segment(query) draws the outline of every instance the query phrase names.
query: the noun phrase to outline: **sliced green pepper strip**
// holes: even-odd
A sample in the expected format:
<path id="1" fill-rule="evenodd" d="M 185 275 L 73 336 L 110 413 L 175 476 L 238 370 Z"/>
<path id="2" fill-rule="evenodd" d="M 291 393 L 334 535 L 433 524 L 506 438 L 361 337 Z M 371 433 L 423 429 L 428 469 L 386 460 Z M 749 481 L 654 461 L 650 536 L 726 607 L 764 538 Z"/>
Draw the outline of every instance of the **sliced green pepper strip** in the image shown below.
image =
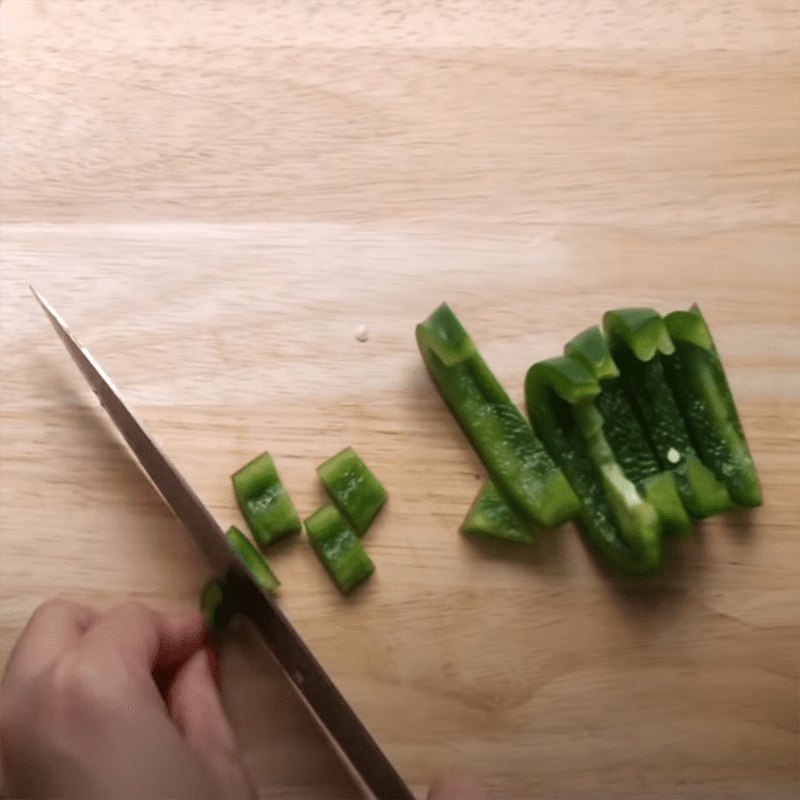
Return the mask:
<path id="1" fill-rule="evenodd" d="M 697 305 L 688 311 L 677 311 L 665 316 L 666 327 L 675 345 L 675 353 L 663 359 L 665 374 L 686 422 L 690 438 L 703 462 L 726 487 L 731 498 L 740 505 L 751 507 L 761 506 L 763 500 L 755 466 L 747 444 L 726 374 L 706 323 Z"/>
<path id="2" fill-rule="evenodd" d="M 206 583 L 201 591 L 200 602 L 200 607 L 206 621 L 207 626 L 212 638 L 218 638 L 229 622 L 233 614 L 230 602 L 226 595 L 224 581 L 214 578 Z"/>
<path id="3" fill-rule="evenodd" d="M 598 326 L 592 326 L 576 336 L 566 344 L 564 350 L 566 356 L 576 359 L 592 374 L 597 381 L 610 380 L 620 377 L 619 369 L 613 359 L 605 337 Z"/>
<path id="4" fill-rule="evenodd" d="M 232 525 L 226 532 L 226 536 L 252 574 L 256 581 L 267 591 L 273 593 L 278 587 L 280 583 L 267 562 L 242 531 Z"/>
<path id="5" fill-rule="evenodd" d="M 271 456 L 267 453 L 263 453 L 232 476 L 233 487 L 242 512 L 259 547 L 263 549 L 281 538 L 298 532 L 301 528 L 301 523 L 290 497 L 279 477 Z"/>
<path id="6" fill-rule="evenodd" d="M 528 412 L 548 451 L 570 481 L 580 501 L 579 519 L 590 541 L 609 563 L 626 572 L 643 574 L 657 571 L 661 565 L 662 556 L 661 537 L 662 525 L 656 509 L 640 495 L 632 482 L 626 478 L 603 433 L 603 421 L 592 402 L 600 392 L 599 382 L 573 357 L 557 357 L 533 364 L 526 375 L 525 393 Z"/>
<path id="7" fill-rule="evenodd" d="M 646 362 L 651 360 L 659 353 L 670 354 L 674 351 L 674 347 L 661 317 L 655 310 L 648 308 L 630 308 L 606 312 L 603 321 L 605 332 L 607 337 L 625 342 L 639 361 Z M 615 348 L 611 345 L 612 357 Z"/>
<path id="8" fill-rule="evenodd" d="M 416 337 L 423 359 L 444 400 L 485 465 L 496 487 L 526 521 L 549 527 L 557 526 L 575 515 L 579 507 L 578 500 L 562 472 L 555 464 L 525 419 L 488 367 L 460 322 L 446 304 L 442 304 L 427 320 L 417 326 Z"/>
<path id="9" fill-rule="evenodd" d="M 533 531 L 510 505 L 492 482 L 488 479 L 482 487 L 461 527 L 463 534 L 506 542 L 530 545 L 534 540 Z"/>
<path id="10" fill-rule="evenodd" d="M 599 383 L 601 391 L 594 399 L 594 405 L 603 420 L 603 432 L 624 474 L 635 486 L 640 495 L 655 508 L 661 518 L 666 534 L 683 534 L 691 531 L 691 523 L 682 502 L 672 472 L 662 470 L 625 393 L 619 371 L 613 359 L 605 337 L 597 325 L 578 335 L 565 346 L 565 353 L 581 363 Z"/>
<path id="11" fill-rule="evenodd" d="M 387 499 L 386 489 L 352 448 L 347 448 L 317 468 L 318 474 L 324 487 L 334 503 L 347 519 L 356 533 L 361 536 L 367 531 L 375 517 Z"/>
<path id="12" fill-rule="evenodd" d="M 631 399 L 635 413 L 662 470 L 672 473 L 685 508 L 691 516 L 700 519 L 708 518 L 730 508 L 732 503 L 725 487 L 702 462 L 691 442 L 684 419 L 664 373 L 663 357 L 671 355 L 676 351 L 662 318 L 653 309 L 624 309 L 606 313 L 603 322 L 612 356 L 620 371 L 625 392 Z"/>
<path id="13" fill-rule="evenodd" d="M 346 594 L 368 578 L 374 571 L 374 565 L 364 549 L 363 545 L 340 512 L 331 504 L 325 504 L 305 521 L 305 527 L 312 547 L 341 591 Z"/>

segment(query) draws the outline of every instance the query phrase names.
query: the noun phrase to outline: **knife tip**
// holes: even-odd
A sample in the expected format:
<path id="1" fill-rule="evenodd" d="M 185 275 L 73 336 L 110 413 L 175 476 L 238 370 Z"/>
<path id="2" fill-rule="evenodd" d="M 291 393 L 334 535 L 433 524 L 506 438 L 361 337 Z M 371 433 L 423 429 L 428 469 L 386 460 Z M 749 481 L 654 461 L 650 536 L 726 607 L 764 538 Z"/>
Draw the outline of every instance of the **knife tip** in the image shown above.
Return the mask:
<path id="1" fill-rule="evenodd" d="M 48 302 L 36 290 L 32 285 L 28 285 L 31 291 L 51 323 L 56 329 L 57 331 L 62 330 L 68 333 L 68 329 L 63 321 Z"/>
<path id="2" fill-rule="evenodd" d="M 37 301 L 42 308 L 49 317 L 53 317 L 53 310 L 49 303 L 45 300 L 41 294 L 31 285 L 28 286 Z"/>

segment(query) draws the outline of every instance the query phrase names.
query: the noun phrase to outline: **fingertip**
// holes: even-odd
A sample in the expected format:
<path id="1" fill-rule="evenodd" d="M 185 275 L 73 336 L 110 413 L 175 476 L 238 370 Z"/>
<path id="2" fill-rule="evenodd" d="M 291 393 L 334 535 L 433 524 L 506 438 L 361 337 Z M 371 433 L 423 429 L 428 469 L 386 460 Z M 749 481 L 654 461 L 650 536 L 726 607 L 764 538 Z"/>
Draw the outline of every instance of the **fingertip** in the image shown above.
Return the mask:
<path id="1" fill-rule="evenodd" d="M 226 787 L 226 796 L 237 797 L 255 797 L 255 793 L 242 763 L 234 733 L 223 706 L 214 678 L 214 654 L 205 646 L 193 656 L 179 672 L 171 688 L 168 699 L 168 711 L 190 745 L 203 759 L 216 776 L 221 786 Z"/>
<path id="2" fill-rule="evenodd" d="M 171 687 L 168 698 L 168 707 L 173 718 L 189 739 L 194 741 L 211 739 L 231 749 L 236 747 L 232 731 L 223 708 L 215 677 L 215 658 L 209 650 L 204 647 L 196 653 L 180 670 Z"/>
<path id="3" fill-rule="evenodd" d="M 428 796 L 428 800 L 488 800 L 488 795 L 482 785 L 473 779 L 463 776 L 448 776 L 436 779 L 431 785 Z"/>

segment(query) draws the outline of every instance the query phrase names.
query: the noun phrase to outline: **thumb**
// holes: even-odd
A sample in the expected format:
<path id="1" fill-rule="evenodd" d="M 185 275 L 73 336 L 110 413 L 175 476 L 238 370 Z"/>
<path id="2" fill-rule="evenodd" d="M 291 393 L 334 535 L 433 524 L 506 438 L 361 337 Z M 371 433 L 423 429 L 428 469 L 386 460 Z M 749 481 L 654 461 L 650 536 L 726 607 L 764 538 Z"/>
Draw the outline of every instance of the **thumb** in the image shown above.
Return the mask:
<path id="1" fill-rule="evenodd" d="M 201 648 L 178 672 L 168 694 L 168 704 L 172 718 L 181 730 L 189 744 L 200 756 L 215 777 L 224 796 L 234 798 L 255 797 L 255 791 L 244 769 L 235 737 L 216 687 L 207 650 Z"/>
<path id="2" fill-rule="evenodd" d="M 475 781 L 464 777 L 448 777 L 434 781 L 430 788 L 428 800 L 488 800 L 488 796 L 482 786 Z"/>

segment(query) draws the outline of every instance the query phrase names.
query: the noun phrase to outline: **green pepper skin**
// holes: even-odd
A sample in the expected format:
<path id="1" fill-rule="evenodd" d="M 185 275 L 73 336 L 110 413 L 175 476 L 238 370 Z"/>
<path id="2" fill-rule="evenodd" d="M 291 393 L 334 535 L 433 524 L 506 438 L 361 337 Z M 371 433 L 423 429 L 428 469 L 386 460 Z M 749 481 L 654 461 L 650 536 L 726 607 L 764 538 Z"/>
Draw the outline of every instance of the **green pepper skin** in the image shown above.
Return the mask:
<path id="1" fill-rule="evenodd" d="M 416 327 L 416 338 L 423 358 L 433 380 L 449 408 L 485 465 L 494 484 L 526 521 L 546 527 L 554 527 L 573 517 L 579 509 L 578 500 L 563 473 L 555 464 L 527 422 L 481 357 L 469 336 L 450 308 L 444 303 L 426 320 Z"/>
<path id="2" fill-rule="evenodd" d="M 263 453 L 232 476 L 233 487 L 242 512 L 257 543 L 263 550 L 281 538 L 300 532 L 301 522 L 286 490 L 279 477 L 271 456 L 267 453 Z"/>
<path id="3" fill-rule="evenodd" d="M 597 325 L 579 334 L 565 346 L 565 354 L 579 361 L 598 381 L 602 391 L 594 398 L 594 405 L 603 420 L 603 432 L 625 476 L 632 482 L 642 497 L 653 505 L 661 518 L 665 533 L 680 535 L 690 532 L 691 524 L 682 502 L 672 473 L 662 470 L 625 393 L 619 371 L 613 359 L 605 337 Z"/>
<path id="4" fill-rule="evenodd" d="M 306 531 L 311 545 L 342 593 L 348 593 L 373 574 L 375 567 L 360 541 L 343 516 L 332 504 L 326 504 L 311 515 L 305 522 Z"/>
<path id="5" fill-rule="evenodd" d="M 363 536 L 386 501 L 387 495 L 386 489 L 352 448 L 347 448 L 320 466 L 317 471 L 323 486 L 333 502 L 350 523 L 353 529 L 359 536 Z"/>
<path id="6" fill-rule="evenodd" d="M 252 574 L 257 583 L 270 593 L 274 593 L 280 583 L 267 562 L 242 531 L 232 525 L 226 532 L 226 536 Z"/>
<path id="7" fill-rule="evenodd" d="M 674 354 L 675 348 L 662 318 L 653 309 L 624 309 L 609 312 L 604 316 L 603 325 L 613 358 L 620 371 L 625 392 L 631 399 L 635 413 L 662 470 L 672 473 L 685 508 L 691 516 L 700 519 L 708 518 L 729 509 L 733 504 L 725 487 L 702 462 L 692 443 L 682 414 L 664 373 L 664 357 Z"/>
<path id="8" fill-rule="evenodd" d="M 665 375 L 687 424 L 689 435 L 702 461 L 726 487 L 733 501 L 745 507 L 759 507 L 763 501 L 755 465 L 748 447 L 725 371 L 707 325 L 697 305 L 688 311 L 676 311 L 666 316 L 665 324 L 675 346 L 675 352 L 664 358 Z"/>
<path id="9" fill-rule="evenodd" d="M 529 545 L 534 542 L 534 535 L 532 530 L 510 505 L 492 482 L 487 479 L 477 496 L 461 527 L 461 531 L 466 535 L 510 543 Z"/>
<path id="10" fill-rule="evenodd" d="M 226 594 L 224 581 L 214 578 L 206 583 L 201 591 L 200 602 L 200 607 L 206 621 L 206 625 L 213 639 L 219 638 L 232 617 L 233 613 L 230 601 Z"/>
<path id="11" fill-rule="evenodd" d="M 536 363 L 528 371 L 525 382 L 525 392 L 528 414 L 550 454 L 566 475 L 580 501 L 579 519 L 587 537 L 608 563 L 627 573 L 645 574 L 657 572 L 662 564 L 661 521 L 654 507 L 639 495 L 634 484 L 625 477 L 603 433 L 603 421 L 592 402 L 600 392 L 600 385 L 593 375 L 574 358 L 563 356 Z"/>
<path id="12" fill-rule="evenodd" d="M 605 337 L 599 326 L 592 326 L 576 336 L 565 345 L 564 350 L 565 355 L 578 361 L 598 382 L 619 378 L 620 372 L 612 356 Z"/>

